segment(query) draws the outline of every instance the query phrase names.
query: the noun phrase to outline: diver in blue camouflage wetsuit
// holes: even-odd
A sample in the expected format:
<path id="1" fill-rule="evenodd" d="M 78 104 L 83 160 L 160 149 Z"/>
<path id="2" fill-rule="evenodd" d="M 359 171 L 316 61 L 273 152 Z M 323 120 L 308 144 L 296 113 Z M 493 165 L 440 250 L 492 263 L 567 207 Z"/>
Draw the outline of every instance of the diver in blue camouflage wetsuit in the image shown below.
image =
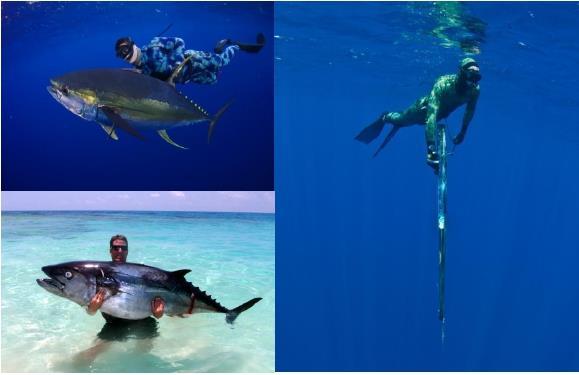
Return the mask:
<path id="1" fill-rule="evenodd" d="M 436 81 L 429 95 L 420 98 L 411 106 L 402 112 L 385 112 L 373 123 L 366 127 L 356 136 L 356 140 L 367 144 L 379 136 L 385 124 L 392 124 L 393 128 L 376 154 L 384 147 L 400 127 L 418 124 L 425 125 L 427 152 L 427 163 L 437 171 L 439 158 L 435 148 L 435 135 L 437 122 L 447 117 L 460 106 L 466 104 L 466 109 L 463 118 L 461 130 L 453 140 L 454 144 L 457 145 L 463 142 L 467 129 L 473 117 L 480 91 L 478 83 L 482 77 L 477 62 L 471 58 L 465 58 L 460 62 L 458 74 L 440 76 Z"/>
<path id="2" fill-rule="evenodd" d="M 216 53 L 192 50 L 186 50 L 183 39 L 175 37 L 156 37 L 148 44 L 139 49 L 130 37 L 119 38 L 116 43 L 115 48 L 117 56 L 129 62 L 142 73 L 163 80 L 169 79 L 175 70 L 187 59 L 188 60 L 179 73 L 174 77 L 173 82 L 182 84 L 192 82 L 202 84 L 213 84 L 217 82 L 219 73 L 222 67 L 228 64 L 236 51 L 240 50 L 252 53 L 259 53 L 265 42 L 265 36 L 260 33 L 257 37 L 256 44 L 247 44 L 225 39 L 220 41 L 215 48 Z"/>

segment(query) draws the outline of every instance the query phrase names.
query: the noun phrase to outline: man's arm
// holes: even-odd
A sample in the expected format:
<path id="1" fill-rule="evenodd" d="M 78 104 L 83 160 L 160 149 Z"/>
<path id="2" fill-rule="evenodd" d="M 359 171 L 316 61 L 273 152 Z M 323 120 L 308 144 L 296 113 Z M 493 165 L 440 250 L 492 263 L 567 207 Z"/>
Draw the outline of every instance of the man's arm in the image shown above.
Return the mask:
<path id="1" fill-rule="evenodd" d="M 426 133 L 426 140 L 427 146 L 431 146 L 435 144 L 435 135 L 437 123 L 437 119 L 440 106 L 441 84 L 439 79 L 435 84 L 430 94 L 428 101 L 428 105 L 426 123 L 425 131 Z"/>
<path id="2" fill-rule="evenodd" d="M 459 133 L 453 140 L 454 144 L 458 144 L 462 143 L 466 134 L 469 125 L 474 115 L 479 95 L 479 91 L 477 89 L 476 93 L 467 104 L 467 106 L 463 118 L 461 129 Z"/>
<path id="3" fill-rule="evenodd" d="M 100 288 L 95 295 L 91 300 L 87 306 L 86 310 L 88 314 L 93 315 L 98 311 L 108 296 L 107 290 L 104 288 Z"/>

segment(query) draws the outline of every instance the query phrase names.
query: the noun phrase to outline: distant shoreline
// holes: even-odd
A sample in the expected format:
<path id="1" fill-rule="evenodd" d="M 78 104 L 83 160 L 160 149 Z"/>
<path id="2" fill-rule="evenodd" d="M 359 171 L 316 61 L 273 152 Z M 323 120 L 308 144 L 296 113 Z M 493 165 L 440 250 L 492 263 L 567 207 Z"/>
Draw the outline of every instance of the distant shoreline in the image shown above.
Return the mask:
<path id="1" fill-rule="evenodd" d="M 180 213 L 213 214 L 248 214 L 271 215 L 275 215 L 275 212 L 263 212 L 255 211 L 257 212 L 243 211 L 189 211 L 183 210 L 179 211 L 171 210 L 1 210 L 1 214 L 8 213 L 52 213 L 50 212 L 59 213 L 93 213 L 97 212 L 102 213 Z"/>

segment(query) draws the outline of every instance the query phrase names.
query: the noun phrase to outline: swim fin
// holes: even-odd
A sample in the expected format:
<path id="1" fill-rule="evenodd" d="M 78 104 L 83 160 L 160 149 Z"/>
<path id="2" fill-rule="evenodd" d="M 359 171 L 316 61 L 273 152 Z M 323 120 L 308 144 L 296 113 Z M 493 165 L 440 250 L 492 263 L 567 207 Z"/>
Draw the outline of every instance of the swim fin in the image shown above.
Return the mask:
<path id="1" fill-rule="evenodd" d="M 382 120 L 383 116 L 380 116 L 380 118 L 368 126 L 363 129 L 355 138 L 357 140 L 366 144 L 371 142 L 380 135 L 380 134 L 386 122 Z"/>
<path id="2" fill-rule="evenodd" d="M 233 43 L 239 45 L 240 50 L 251 53 L 257 53 L 262 49 L 265 44 L 265 37 L 263 33 L 258 33 L 256 39 L 256 43 L 254 44 L 248 44 L 237 42 Z"/>
<path id="3" fill-rule="evenodd" d="M 376 157 L 378 154 L 389 142 L 396 134 L 400 128 L 400 126 L 393 126 L 393 127 L 388 134 L 380 146 L 374 154 L 373 157 Z"/>
<path id="4" fill-rule="evenodd" d="M 251 53 L 258 53 L 262 49 L 265 44 L 265 37 L 263 33 L 259 33 L 256 38 L 256 43 L 254 44 L 242 43 L 237 41 L 233 41 L 229 39 L 224 39 L 219 41 L 214 48 L 214 52 L 218 54 L 224 52 L 225 48 L 231 45 L 236 45 L 243 51 Z"/>

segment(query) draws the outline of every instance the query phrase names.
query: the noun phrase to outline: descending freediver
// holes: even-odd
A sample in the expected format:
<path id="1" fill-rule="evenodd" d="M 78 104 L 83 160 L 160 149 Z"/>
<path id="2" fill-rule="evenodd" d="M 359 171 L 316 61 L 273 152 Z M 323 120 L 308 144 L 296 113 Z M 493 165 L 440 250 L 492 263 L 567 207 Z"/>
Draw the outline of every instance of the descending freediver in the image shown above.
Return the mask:
<path id="1" fill-rule="evenodd" d="M 453 140 L 454 145 L 462 144 L 469 125 L 473 117 L 480 91 L 479 82 L 482 77 L 479 66 L 473 58 L 464 58 L 460 63 L 458 73 L 439 77 L 435 82 L 430 94 L 419 99 L 412 105 L 402 112 L 385 112 L 374 122 L 362 130 L 354 139 L 368 144 L 379 136 L 386 123 L 394 126 L 374 155 L 381 151 L 401 127 L 416 125 L 426 125 L 425 129 L 427 152 L 427 164 L 437 172 L 439 159 L 435 146 L 435 134 L 438 121 L 447 117 L 460 106 L 466 104 L 466 109 L 463 117 L 461 130 Z"/>
<path id="2" fill-rule="evenodd" d="M 201 84 L 213 84 L 217 82 L 221 68 L 229 63 L 236 51 L 240 50 L 250 53 L 258 53 L 265 44 L 265 35 L 258 33 L 255 44 L 244 43 L 227 39 L 219 41 L 212 52 L 186 50 L 184 40 L 177 37 L 155 37 L 146 45 L 140 48 L 135 43 L 129 36 L 118 39 L 115 45 L 116 55 L 131 64 L 142 73 L 163 80 L 183 84 L 191 82 Z"/>

